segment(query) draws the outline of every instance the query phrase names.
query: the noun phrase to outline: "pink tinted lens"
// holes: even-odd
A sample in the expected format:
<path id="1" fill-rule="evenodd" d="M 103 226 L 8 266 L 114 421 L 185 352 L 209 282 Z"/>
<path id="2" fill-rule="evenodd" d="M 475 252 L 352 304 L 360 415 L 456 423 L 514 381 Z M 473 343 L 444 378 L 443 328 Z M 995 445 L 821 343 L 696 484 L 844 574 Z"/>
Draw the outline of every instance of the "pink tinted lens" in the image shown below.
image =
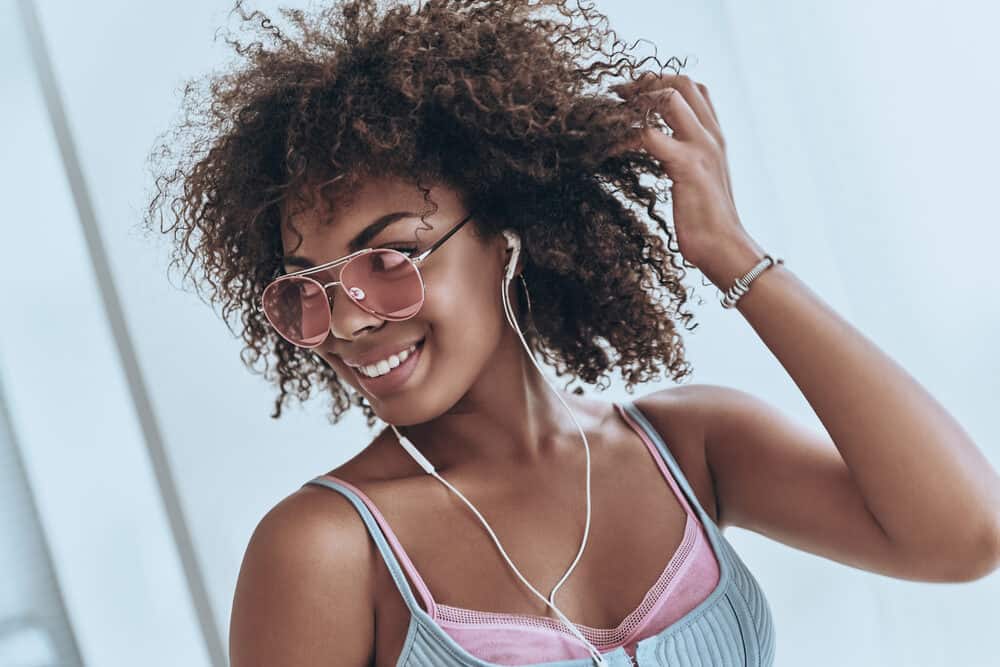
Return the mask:
<path id="1" fill-rule="evenodd" d="M 404 319 L 415 315 L 421 308 L 424 296 L 423 283 L 417 268 L 404 253 L 389 249 L 379 249 L 355 258 L 343 267 L 341 274 L 344 289 L 355 303 L 381 317 L 388 319 Z"/>
<path id="2" fill-rule="evenodd" d="M 277 279 L 265 289 L 262 299 L 262 307 L 266 316 L 270 322 L 281 335 L 294 344 L 309 347 L 317 346 L 325 339 L 330 326 L 330 313 L 329 302 L 323 289 L 316 281 L 304 276 Z"/>

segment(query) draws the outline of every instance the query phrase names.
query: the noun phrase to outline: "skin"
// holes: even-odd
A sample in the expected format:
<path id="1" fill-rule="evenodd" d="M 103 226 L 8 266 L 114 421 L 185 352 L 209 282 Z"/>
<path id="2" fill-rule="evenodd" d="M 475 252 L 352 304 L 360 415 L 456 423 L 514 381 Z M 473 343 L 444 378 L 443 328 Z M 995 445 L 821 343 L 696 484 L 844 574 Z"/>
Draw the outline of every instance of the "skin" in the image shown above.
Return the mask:
<path id="1" fill-rule="evenodd" d="M 334 296 L 330 337 L 315 351 L 371 403 L 376 412 L 414 441 L 442 475 L 463 492 L 484 515 L 525 577 L 548 593 L 578 551 L 585 512 L 586 461 L 580 435 L 568 413 L 528 359 L 518 337 L 503 316 L 498 286 L 509 255 L 504 238 L 488 243 L 475 236 L 469 223 L 445 242 L 422 267 L 428 297 L 418 315 L 403 322 L 388 322 L 370 314 L 339 294 Z M 330 646 L 334 637 L 364 637 L 357 664 L 395 664 L 403 644 L 410 615 L 379 555 L 369 548 L 367 535 L 355 510 L 331 491 L 307 485 L 280 504 L 262 523 L 248 552 L 278 552 L 246 559 L 234 608 L 232 652 L 247 664 L 265 664 L 262 654 L 273 649 L 285 661 L 348 651 L 342 639 Z M 614 627 L 637 606 L 681 541 L 686 517 L 641 440 L 608 403 L 562 393 L 586 431 L 591 452 L 593 511 L 588 549 L 556 598 L 564 614 L 596 627 Z M 364 489 L 392 525 L 438 602 L 477 608 L 550 615 L 513 574 L 475 516 L 442 484 L 424 473 L 399 445 L 390 429 L 384 429 L 358 456 L 329 472 Z M 321 262 L 347 254 L 348 240 L 378 215 L 397 210 L 424 209 L 421 191 L 394 178 L 367 182 L 332 226 L 319 226 L 319 211 L 295 220 L 305 238 L 293 252 Z M 402 390 L 385 396 L 368 394 L 341 357 L 379 342 L 411 340 L 426 335 L 420 363 Z M 664 422 L 657 428 L 673 442 L 704 507 L 715 508 L 696 424 L 687 419 L 665 422 L 680 403 L 655 397 L 638 400 L 639 407 Z M 370 247 L 415 242 L 423 249 L 449 230 L 467 211 L 455 191 L 440 186 L 430 191 L 440 209 L 426 219 L 434 230 L 421 232 L 419 219 L 401 221 L 371 240 Z M 304 587 L 300 577 L 290 577 L 263 594 L 257 576 L 274 581 L 273 560 L 310 556 L 300 571 L 352 573 L 344 584 L 329 590 L 338 577 L 324 576 L 318 587 Z M 371 600 L 379 630 L 318 601 L 331 599 Z M 283 611 L 290 587 L 302 586 L 293 617 Z M 653 531 L 621 530 L 623 516 Z M 312 641 L 302 641 L 302 625 L 317 628 Z M 297 237 L 290 230 L 282 237 L 286 248 L 296 247 Z M 306 611 L 301 599 L 318 600 L 316 609 Z M 314 565 L 323 555 L 332 555 L 325 568 Z M 622 549 L 640 556 L 622 561 Z M 285 549 L 304 540 L 294 556 Z M 442 553 L 441 544 L 463 546 Z M 509 297 L 517 305 L 514 282 Z"/>
<path id="2" fill-rule="evenodd" d="M 782 264 L 763 272 L 736 306 L 802 391 L 827 432 L 809 429 L 761 399 L 729 387 L 693 383 L 657 391 L 634 400 L 668 444 L 701 504 L 719 526 L 739 525 L 800 549 L 866 570 L 917 581 L 971 581 L 992 572 L 1000 561 L 1000 479 L 962 428 L 912 377 L 822 301 Z M 485 243 L 472 234 L 471 221 L 424 263 L 427 301 L 414 319 L 386 322 L 336 297 L 330 336 L 316 352 L 359 391 L 364 391 L 339 356 L 378 343 L 427 336 L 420 364 L 402 390 L 382 397 L 365 394 L 379 416 L 409 437 L 448 481 L 461 490 L 488 520 L 514 563 L 542 593 L 550 592 L 578 551 L 585 517 L 585 459 L 579 432 L 550 387 L 544 384 L 504 317 L 498 290 L 507 254 L 504 238 Z M 399 657 L 410 616 L 354 507 L 339 494 L 308 484 L 282 501 L 262 519 L 247 549 L 234 600 L 230 645 L 232 666 L 324 664 L 393 666 Z M 563 394 L 588 434 L 592 469 L 592 526 L 586 550 L 555 602 L 575 622 L 612 628 L 637 606 L 682 539 L 685 515 L 638 436 L 607 402 Z M 554 616 L 515 576 L 478 520 L 457 496 L 419 468 L 386 428 L 356 457 L 330 472 L 368 493 L 394 529 L 438 603 L 496 611 Z M 621 150 L 647 150 L 660 159 L 673 182 L 674 218 L 682 254 L 723 290 L 765 253 L 741 226 L 732 197 L 723 138 L 706 88 L 684 76 L 657 76 L 618 89 L 626 103 L 655 105 L 675 133 L 646 128 Z M 403 181 L 384 179 L 366 183 L 351 206 L 335 213 L 336 225 L 307 224 L 297 254 L 324 261 L 347 254 L 347 240 L 370 220 L 388 211 L 425 208 L 421 192 Z M 430 193 L 441 208 L 428 219 L 434 230 L 420 233 L 423 249 L 465 215 L 460 194 L 441 186 Z M 416 219 L 385 229 L 370 245 L 414 240 Z"/>
<path id="3" fill-rule="evenodd" d="M 827 431 L 822 436 L 797 427 L 772 407 L 744 393 L 719 387 L 708 392 L 714 417 L 706 444 L 721 504 L 733 522 L 806 550 L 870 570 L 904 578 L 931 581 L 965 581 L 983 576 L 997 568 L 1000 548 L 1000 478 L 960 424 L 911 375 L 823 301 L 784 265 L 776 265 L 760 275 L 736 306 L 803 393 Z M 706 87 L 682 75 L 652 76 L 616 89 L 626 102 L 655 106 L 674 132 L 670 135 L 655 128 L 639 129 L 636 145 L 658 157 L 673 181 L 675 221 L 680 251 L 716 285 L 725 288 L 762 258 L 764 251 L 742 226 L 733 199 L 722 133 Z"/>
<path id="4" fill-rule="evenodd" d="M 356 390 L 364 394 L 381 419 L 398 426 L 442 471 L 468 464 L 474 469 L 515 458 L 530 463 L 553 451 L 567 427 L 563 410 L 527 358 L 519 339 L 504 319 L 499 284 L 509 254 L 502 236 L 487 244 L 473 233 L 474 218 L 436 250 L 421 268 L 426 290 L 425 304 L 415 317 L 401 322 L 386 321 L 363 310 L 340 293 L 333 298 L 331 334 L 315 352 Z M 305 238 L 295 254 L 325 261 L 349 254 L 348 240 L 380 214 L 400 210 L 421 211 L 427 207 L 420 189 L 393 178 L 373 179 L 362 186 L 352 205 L 337 213 L 333 227 L 318 227 L 316 211 L 302 217 Z M 367 393 L 340 355 L 352 356 L 377 344 L 403 342 L 426 336 L 421 362 L 404 391 L 382 396 Z M 421 250 L 432 244 L 469 212 L 457 192 L 438 185 L 429 194 L 440 208 L 426 220 L 434 228 L 428 231 L 417 217 L 395 223 L 370 241 L 370 247 L 415 245 Z M 284 247 L 292 247 L 297 237 L 283 230 Z M 516 303 L 518 283 L 512 283 L 508 293 L 512 303 Z M 463 441 L 462 448 L 446 446 L 449 441 Z M 513 424 L 512 416 L 525 417 Z"/>

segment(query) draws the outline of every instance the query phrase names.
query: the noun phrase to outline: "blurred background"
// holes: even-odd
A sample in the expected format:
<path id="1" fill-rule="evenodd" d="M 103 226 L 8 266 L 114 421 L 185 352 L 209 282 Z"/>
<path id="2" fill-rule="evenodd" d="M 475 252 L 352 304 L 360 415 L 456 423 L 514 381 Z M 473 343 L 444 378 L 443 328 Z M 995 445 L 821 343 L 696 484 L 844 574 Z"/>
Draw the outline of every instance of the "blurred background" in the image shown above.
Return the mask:
<path id="1" fill-rule="evenodd" d="M 215 32 L 228 24 L 229 1 L 181 0 L 165 3 L 0 0 L 0 185 L 2 189 L 4 269 L 0 279 L 0 667 L 224 666 L 232 595 L 242 555 L 256 523 L 273 505 L 311 478 L 354 456 L 372 436 L 358 414 L 331 428 L 321 399 L 272 421 L 272 389 L 240 363 L 238 342 L 210 306 L 167 280 L 165 239 L 145 239 L 138 228 L 152 185 L 145 161 L 156 137 L 175 120 L 184 81 L 228 64 L 234 56 Z M 728 142 L 734 193 L 743 224 L 760 243 L 918 379 L 966 428 L 996 467 L 1000 465 L 1000 352 L 1000 280 L 995 270 L 1000 242 L 995 204 L 1000 111 L 998 5 L 981 2 L 738 2 L 734 0 L 598 0 L 614 27 L 625 39 L 645 38 L 657 46 L 660 58 L 691 56 L 687 73 L 708 86 Z M 840 565 L 734 527 L 725 532 L 765 589 L 775 617 L 778 665 L 995 665 L 996 603 L 1000 593 L 1000 572 L 970 584 L 932 584 L 897 580 Z M 818 428 L 822 426 L 787 374 L 736 310 L 724 310 L 693 270 L 690 281 L 705 304 L 692 307 L 701 326 L 685 338 L 696 382 L 725 384 L 753 392 Z M 602 398 L 629 400 L 619 381 Z"/>

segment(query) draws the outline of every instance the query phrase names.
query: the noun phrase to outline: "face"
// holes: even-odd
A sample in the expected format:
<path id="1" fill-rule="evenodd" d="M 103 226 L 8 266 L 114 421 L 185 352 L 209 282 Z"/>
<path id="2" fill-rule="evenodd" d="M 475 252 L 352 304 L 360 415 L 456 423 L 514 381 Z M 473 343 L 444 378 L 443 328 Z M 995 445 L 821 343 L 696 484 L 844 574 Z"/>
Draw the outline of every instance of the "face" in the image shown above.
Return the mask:
<path id="1" fill-rule="evenodd" d="M 419 265 L 425 288 L 424 304 L 414 317 L 401 321 L 385 320 L 362 309 L 348 298 L 340 286 L 327 288 L 333 300 L 330 336 L 313 351 L 335 370 L 339 377 L 365 397 L 381 419 L 402 426 L 428 421 L 454 406 L 476 384 L 489 380 L 483 376 L 507 332 L 516 337 L 505 320 L 500 292 L 501 279 L 509 253 L 503 236 L 488 243 L 474 234 L 475 215 Z M 359 250 L 350 243 L 377 218 L 396 212 L 409 212 L 368 239 L 360 247 L 389 247 L 413 256 L 429 247 L 469 213 L 458 193 L 442 185 L 431 189 L 429 196 L 439 208 L 422 222 L 419 215 L 431 207 L 417 186 L 391 177 L 363 181 L 349 203 L 329 212 L 317 196 L 317 208 L 295 214 L 293 222 L 302 239 L 283 222 L 282 231 L 286 272 L 297 271 L 307 266 L 287 257 L 305 257 L 315 266 Z M 402 362 L 385 375 L 371 379 L 359 363 L 379 364 L 379 360 L 388 360 L 394 352 Z M 507 292 L 513 305 L 517 301 L 513 287 Z"/>

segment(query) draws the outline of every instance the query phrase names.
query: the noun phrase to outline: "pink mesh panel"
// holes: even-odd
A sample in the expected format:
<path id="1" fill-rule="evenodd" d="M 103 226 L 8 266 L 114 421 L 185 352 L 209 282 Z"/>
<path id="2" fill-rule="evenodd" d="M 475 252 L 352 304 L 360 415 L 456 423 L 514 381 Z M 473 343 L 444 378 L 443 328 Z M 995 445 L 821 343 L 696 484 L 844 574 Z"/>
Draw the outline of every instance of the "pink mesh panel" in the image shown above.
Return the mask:
<path id="1" fill-rule="evenodd" d="M 595 628 L 581 624 L 575 624 L 578 630 L 603 653 L 623 645 L 627 654 L 634 657 L 638 642 L 661 632 L 702 602 L 718 585 L 720 574 L 717 561 L 703 527 L 690 516 L 682 543 L 661 576 L 647 594 L 639 607 L 615 629 Z M 559 620 L 540 616 L 484 612 L 438 604 L 438 625 L 469 653 L 481 659 L 504 665 L 522 665 L 530 663 L 584 658 L 590 656 L 586 649 Z"/>
<path id="2" fill-rule="evenodd" d="M 559 619 L 535 615 L 499 613 L 462 608 L 437 603 L 385 519 L 368 496 L 346 481 L 327 475 L 356 492 L 371 510 L 403 568 L 414 584 L 431 618 L 460 645 L 478 658 L 504 665 L 522 665 L 526 663 L 589 657 L 587 649 Z M 669 471 L 656 446 L 621 406 L 613 405 L 641 438 L 687 515 L 684 535 L 678 548 L 640 604 L 616 628 L 597 628 L 575 623 L 583 636 L 603 653 L 623 645 L 628 654 L 634 656 L 636 644 L 643 639 L 661 632 L 695 607 L 714 591 L 720 578 L 718 563 L 704 529 L 693 509 Z"/>
<path id="3" fill-rule="evenodd" d="M 696 542 L 698 524 L 689 515 L 681 544 L 654 584 L 646 593 L 640 604 L 616 628 L 597 628 L 577 623 L 573 623 L 587 639 L 601 650 L 622 645 L 639 627 L 646 615 L 664 597 L 676 574 L 688 560 L 688 556 Z M 436 620 L 458 624 L 509 625 L 555 631 L 574 637 L 569 630 L 559 619 L 537 615 L 501 613 L 474 610 L 450 606 L 438 602 Z"/>
<path id="4" fill-rule="evenodd" d="M 641 603 L 616 628 L 599 628 L 573 623 L 583 636 L 602 652 L 623 646 L 628 654 L 634 656 L 635 646 L 639 641 L 662 631 L 699 604 L 717 587 L 720 576 L 718 563 L 703 527 L 689 502 L 670 473 L 657 447 L 621 406 L 614 404 L 619 413 L 640 437 L 687 515 L 684 537 L 658 579 L 645 595 Z M 588 657 L 588 651 L 559 619 L 536 615 L 489 612 L 435 603 L 432 616 L 438 625 L 470 653 L 481 659 L 507 665 Z"/>

